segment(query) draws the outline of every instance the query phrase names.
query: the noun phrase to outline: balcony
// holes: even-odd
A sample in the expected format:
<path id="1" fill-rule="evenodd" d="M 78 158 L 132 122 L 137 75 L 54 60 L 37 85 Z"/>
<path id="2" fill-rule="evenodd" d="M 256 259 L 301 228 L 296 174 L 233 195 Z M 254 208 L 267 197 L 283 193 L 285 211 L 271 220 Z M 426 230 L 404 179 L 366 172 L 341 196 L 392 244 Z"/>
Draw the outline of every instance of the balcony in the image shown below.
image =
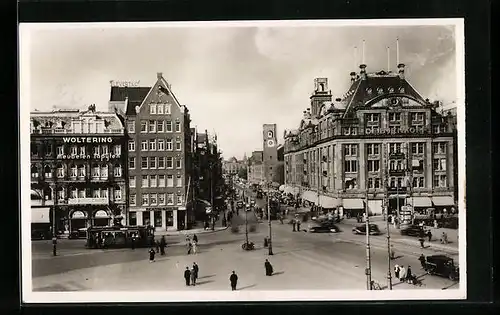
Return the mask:
<path id="1" fill-rule="evenodd" d="M 123 129 L 108 129 L 100 130 L 102 131 L 96 133 L 92 132 L 76 132 L 72 130 L 65 129 L 61 129 L 43 128 L 41 129 L 32 129 L 31 132 L 33 134 L 81 134 L 85 135 L 86 134 L 90 135 L 99 134 L 118 134 L 123 133 Z"/>
<path id="2" fill-rule="evenodd" d="M 79 205 L 83 204 L 94 205 L 108 205 L 109 201 L 108 202 L 108 198 L 71 198 L 69 199 L 68 200 L 68 204 L 71 205 Z"/>

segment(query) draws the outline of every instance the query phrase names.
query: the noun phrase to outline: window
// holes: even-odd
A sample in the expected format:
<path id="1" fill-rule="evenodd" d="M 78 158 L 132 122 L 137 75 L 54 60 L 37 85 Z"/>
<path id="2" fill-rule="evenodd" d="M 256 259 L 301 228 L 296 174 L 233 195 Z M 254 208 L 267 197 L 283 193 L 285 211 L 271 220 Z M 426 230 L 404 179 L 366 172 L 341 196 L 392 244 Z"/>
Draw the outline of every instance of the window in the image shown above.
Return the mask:
<path id="1" fill-rule="evenodd" d="M 121 155 L 121 145 L 114 145 L 113 150 L 114 155 L 119 155 L 117 156 Z"/>
<path id="2" fill-rule="evenodd" d="M 166 123 L 166 132 L 172 132 L 172 121 L 168 120 L 164 123 Z"/>
<path id="3" fill-rule="evenodd" d="M 57 150 L 56 153 L 57 151 L 57 156 L 65 155 L 64 154 L 64 146 L 57 146 Z"/>
<path id="4" fill-rule="evenodd" d="M 380 170 L 380 161 L 378 160 L 368 160 L 368 171 L 371 172 L 379 172 Z"/>
<path id="5" fill-rule="evenodd" d="M 135 169 L 135 157 L 130 157 L 129 160 L 129 169 Z"/>
<path id="6" fill-rule="evenodd" d="M 344 171 L 347 173 L 357 173 L 357 160 L 348 160 L 344 161 Z"/>
<path id="7" fill-rule="evenodd" d="M 176 140 L 176 149 L 177 151 L 181 151 L 182 147 L 181 149 L 181 142 L 180 140 Z"/>
<path id="8" fill-rule="evenodd" d="M 136 204 L 136 195 L 134 194 L 130 194 L 129 197 L 130 204 L 131 206 L 135 206 Z"/>
<path id="9" fill-rule="evenodd" d="M 109 154 L 108 147 L 107 145 L 102 145 L 102 155 L 107 155 Z"/>
<path id="10" fill-rule="evenodd" d="M 99 155 L 100 153 L 100 147 L 96 145 L 96 146 L 93 147 L 93 154 L 95 155 Z"/>
<path id="11" fill-rule="evenodd" d="M 446 171 L 446 162 L 447 162 L 445 158 L 442 158 L 438 159 L 433 159 L 433 169 L 436 171 Z"/>
<path id="12" fill-rule="evenodd" d="M 174 194 L 172 193 L 167 193 L 167 205 L 173 205 L 174 203 Z"/>
<path id="13" fill-rule="evenodd" d="M 165 205 L 165 193 L 159 193 L 158 196 L 158 204 L 161 205 Z"/>
<path id="14" fill-rule="evenodd" d="M 101 197 L 100 190 L 98 189 L 94 189 L 92 192 L 92 197 L 95 198 L 99 198 Z"/>
<path id="15" fill-rule="evenodd" d="M 158 104 L 157 107 L 157 113 L 160 114 L 164 114 L 164 108 L 163 104 Z"/>
<path id="16" fill-rule="evenodd" d="M 372 123 L 378 123 L 380 120 L 380 115 L 376 113 L 368 113 L 370 114 L 366 114 L 366 121 Z"/>
<path id="17" fill-rule="evenodd" d="M 128 150 L 131 151 L 135 151 L 135 141 L 133 140 L 129 140 L 128 143 Z"/>
<path id="18" fill-rule="evenodd" d="M 172 151 L 173 149 L 173 140 L 171 139 L 167 139 L 166 142 L 166 150 L 168 151 Z"/>
<path id="19" fill-rule="evenodd" d="M 391 159 L 389 163 L 389 169 L 392 171 L 402 171 L 404 169 L 403 164 L 403 160 L 397 159 L 399 160 L 394 159 Z"/>
<path id="20" fill-rule="evenodd" d="M 342 134 L 345 135 L 357 135 L 357 128 L 355 127 L 343 127 L 342 130 Z"/>
<path id="21" fill-rule="evenodd" d="M 348 144 L 344 145 L 344 156 L 357 156 L 357 145 L 355 144 Z"/>
<path id="22" fill-rule="evenodd" d="M 141 187 L 145 188 L 149 187 L 149 182 L 148 175 L 142 175 Z"/>
<path id="23" fill-rule="evenodd" d="M 368 188 L 375 189 L 377 189 L 381 187 L 381 179 L 379 178 L 368 178 Z"/>
<path id="24" fill-rule="evenodd" d="M 151 169 L 155 169 L 156 167 L 156 157 L 149 157 L 149 168 Z"/>
<path id="25" fill-rule="evenodd" d="M 95 177 L 100 177 L 100 169 L 98 165 L 94 165 L 92 171 L 92 177 L 97 178 Z"/>
<path id="26" fill-rule="evenodd" d="M 157 176 L 155 175 L 150 175 L 150 187 L 157 187 Z"/>
<path id="27" fill-rule="evenodd" d="M 423 124 L 424 120 L 424 113 L 410 113 L 411 121 L 412 124 Z"/>
<path id="28" fill-rule="evenodd" d="M 171 104 L 165 104 L 165 114 L 171 114 Z"/>
<path id="29" fill-rule="evenodd" d="M 158 144 L 158 151 L 164 151 L 165 149 L 165 143 L 163 139 L 159 139 L 157 140 Z"/>
<path id="30" fill-rule="evenodd" d="M 158 169 L 164 169 L 165 167 L 165 157 L 161 156 L 163 157 L 158 157 Z"/>
<path id="31" fill-rule="evenodd" d="M 399 188 L 403 187 L 403 178 L 401 177 L 391 177 L 390 180 L 390 187 L 394 188 L 398 187 Z"/>
<path id="32" fill-rule="evenodd" d="M 435 142 L 437 143 L 433 143 L 432 146 L 433 154 L 446 154 L 446 143 L 444 142 Z"/>
<path id="33" fill-rule="evenodd" d="M 120 165 L 115 165 L 114 168 L 114 177 L 117 178 L 121 177 L 122 175 L 122 170 Z"/>
<path id="34" fill-rule="evenodd" d="M 169 174 L 167 176 L 167 187 L 174 187 L 174 184 L 173 175 Z"/>
<path id="35" fill-rule="evenodd" d="M 150 114 L 156 114 L 157 106 L 156 104 L 152 104 L 148 105 L 150 106 Z"/>
<path id="36" fill-rule="evenodd" d="M 152 133 L 156 132 L 156 121 L 152 120 L 149 120 L 149 124 L 148 122 L 149 128 L 149 132 Z"/>
<path id="37" fill-rule="evenodd" d="M 79 191 L 78 189 L 78 198 L 85 198 L 85 191 L 84 189 L 80 189 Z"/>
<path id="38" fill-rule="evenodd" d="M 127 124 L 127 129 L 129 133 L 135 133 L 135 121 L 128 121 Z"/>
<path id="39" fill-rule="evenodd" d="M 158 121 L 157 122 L 157 132 L 163 133 L 164 131 L 164 121 L 160 121 L 162 120 Z"/>
<path id="40" fill-rule="evenodd" d="M 389 143 L 389 153 L 392 154 L 397 153 L 401 153 L 401 143 Z"/>
<path id="41" fill-rule="evenodd" d="M 399 123 L 401 120 L 401 114 L 399 113 L 389 113 L 389 122 L 394 123 Z"/>
<path id="42" fill-rule="evenodd" d="M 434 187 L 446 187 L 447 185 L 446 175 L 434 175 L 433 182 Z"/>
<path id="43" fill-rule="evenodd" d="M 104 166 L 102 166 L 101 169 L 101 178 L 108 178 L 108 166 L 106 165 Z"/>
<path id="44" fill-rule="evenodd" d="M 59 164 L 57 167 L 57 172 L 56 170 L 57 174 L 56 172 L 58 178 L 63 178 L 65 175 L 64 169 L 62 164 Z"/>
<path id="45" fill-rule="evenodd" d="M 80 149 L 80 155 L 86 155 L 86 150 L 85 146 L 81 146 Z"/>
<path id="46" fill-rule="evenodd" d="M 176 183 L 177 181 L 176 185 L 177 184 L 176 186 L 178 187 L 182 187 L 182 174 L 181 176 L 180 174 L 176 176 Z"/>
<path id="47" fill-rule="evenodd" d="M 147 121 L 143 120 L 141 122 L 141 133 L 146 133 L 147 131 Z"/>
<path id="48" fill-rule="evenodd" d="M 166 167 L 172 169 L 173 167 L 173 158 L 171 157 L 166 157 Z"/>
<path id="49" fill-rule="evenodd" d="M 72 165 L 70 168 L 70 177 L 76 177 L 77 175 L 77 169 L 76 165 Z"/>
<path id="50" fill-rule="evenodd" d="M 129 187 L 131 188 L 135 188 L 136 186 L 136 176 L 129 176 Z"/>
<path id="51" fill-rule="evenodd" d="M 181 169 L 182 167 L 182 160 L 183 159 L 180 158 L 176 159 L 176 167 L 177 169 Z"/>
<path id="52" fill-rule="evenodd" d="M 122 196 L 121 189 L 118 187 L 114 189 L 114 199 L 117 200 L 121 200 L 122 198 Z"/>
<path id="53" fill-rule="evenodd" d="M 142 140 L 141 143 L 141 151 L 147 151 L 148 149 L 148 141 L 146 140 Z"/>
<path id="54" fill-rule="evenodd" d="M 72 155 L 76 155 L 78 154 L 78 150 L 77 146 L 71 146 L 70 153 Z"/>
<path id="55" fill-rule="evenodd" d="M 379 144 L 367 144 L 367 149 L 368 155 L 377 155 L 379 154 L 379 150 L 380 146 Z"/>
<path id="56" fill-rule="evenodd" d="M 165 176 L 164 174 L 160 174 L 159 176 L 158 174 L 158 187 L 165 187 Z"/>
<path id="57" fill-rule="evenodd" d="M 149 150 L 152 151 L 156 151 L 156 140 L 149 140 Z"/>
<path id="58" fill-rule="evenodd" d="M 183 203 L 183 195 L 179 194 L 177 196 L 177 205 L 182 205 Z"/>
<path id="59" fill-rule="evenodd" d="M 412 184 L 414 188 L 424 188 L 424 178 L 423 176 L 419 176 L 417 177 L 413 177 L 413 182 Z"/>
<path id="60" fill-rule="evenodd" d="M 411 143 L 411 150 L 412 154 L 424 154 L 424 143 Z"/>
<path id="61" fill-rule="evenodd" d="M 85 165 L 80 165 L 78 168 L 78 176 L 80 177 L 84 177 L 86 176 Z"/>
<path id="62" fill-rule="evenodd" d="M 148 157 L 141 157 L 141 168 L 143 169 L 147 169 L 148 167 Z"/>
<path id="63" fill-rule="evenodd" d="M 176 123 L 175 121 L 175 131 L 177 132 L 181 132 L 181 124 L 178 120 Z"/>
<path id="64" fill-rule="evenodd" d="M 153 193 L 149 195 L 150 200 L 150 204 L 152 205 L 156 205 L 157 203 L 157 194 L 155 193 Z"/>
<path id="65" fill-rule="evenodd" d="M 142 204 L 143 206 L 148 205 L 149 205 L 149 195 L 147 194 L 142 194 Z"/>
<path id="66" fill-rule="evenodd" d="M 77 190 L 76 188 L 72 188 L 70 192 L 70 194 L 69 198 L 72 199 L 76 199 L 77 197 Z"/>

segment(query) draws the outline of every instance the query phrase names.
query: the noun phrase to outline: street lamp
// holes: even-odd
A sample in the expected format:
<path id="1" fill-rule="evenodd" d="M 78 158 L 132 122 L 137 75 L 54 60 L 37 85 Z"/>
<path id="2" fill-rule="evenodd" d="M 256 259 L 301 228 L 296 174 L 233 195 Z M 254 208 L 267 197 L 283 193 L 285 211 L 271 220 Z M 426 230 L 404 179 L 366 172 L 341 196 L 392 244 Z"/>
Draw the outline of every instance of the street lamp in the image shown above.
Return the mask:
<path id="1" fill-rule="evenodd" d="M 272 246 L 272 229 L 271 216 L 270 199 L 269 194 L 270 188 L 270 184 L 268 181 L 268 190 L 267 199 L 268 217 L 269 232 L 268 247 L 268 253 L 269 255 L 273 255 Z"/>
<path id="2" fill-rule="evenodd" d="M 372 290 L 371 279 L 371 262 L 370 241 L 370 229 L 368 207 L 368 188 L 366 189 L 365 204 L 366 228 L 366 268 L 365 273 L 367 277 L 367 290 Z"/>

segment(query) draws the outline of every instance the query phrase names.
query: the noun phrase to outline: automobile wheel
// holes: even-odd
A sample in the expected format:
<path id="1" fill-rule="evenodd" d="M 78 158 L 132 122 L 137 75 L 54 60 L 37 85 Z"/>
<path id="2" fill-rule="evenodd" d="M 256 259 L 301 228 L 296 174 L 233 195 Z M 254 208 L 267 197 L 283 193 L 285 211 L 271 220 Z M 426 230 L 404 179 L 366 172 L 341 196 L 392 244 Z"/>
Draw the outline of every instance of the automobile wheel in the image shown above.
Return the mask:
<path id="1" fill-rule="evenodd" d="M 448 277 L 450 280 L 455 281 L 456 279 L 456 275 L 454 273 L 450 273 Z"/>

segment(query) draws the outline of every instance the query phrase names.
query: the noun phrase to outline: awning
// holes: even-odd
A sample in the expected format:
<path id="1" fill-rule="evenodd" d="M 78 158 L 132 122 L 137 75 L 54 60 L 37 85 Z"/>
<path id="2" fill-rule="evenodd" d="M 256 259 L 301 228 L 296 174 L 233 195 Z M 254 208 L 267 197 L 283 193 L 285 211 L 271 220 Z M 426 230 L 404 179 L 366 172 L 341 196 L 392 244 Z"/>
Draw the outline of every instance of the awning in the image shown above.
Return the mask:
<path id="1" fill-rule="evenodd" d="M 363 199 L 343 199 L 343 207 L 346 209 L 363 209 L 365 208 Z"/>
<path id="2" fill-rule="evenodd" d="M 336 208 L 339 204 L 339 200 L 336 198 L 331 197 L 322 195 L 320 195 L 320 200 L 319 205 L 324 208 L 329 209 L 331 209 Z"/>
<path id="3" fill-rule="evenodd" d="M 455 204 L 453 197 L 449 196 L 434 196 L 433 198 L 432 196 L 432 201 L 435 206 L 454 206 Z"/>
<path id="4" fill-rule="evenodd" d="M 42 207 L 44 208 L 31 208 L 31 223 L 50 223 L 50 216 L 49 211 L 50 213 L 50 208 L 46 207 Z"/>
<path id="5" fill-rule="evenodd" d="M 304 191 L 302 194 L 301 198 L 304 200 L 315 203 L 319 202 L 318 201 L 318 196 L 316 192 L 312 191 Z"/>
<path id="6" fill-rule="evenodd" d="M 406 199 L 407 204 L 416 207 L 432 207 L 432 201 L 430 197 L 426 197 L 420 196 L 418 197 L 410 197 Z"/>
<path id="7" fill-rule="evenodd" d="M 382 204 L 383 204 L 382 200 L 376 199 L 374 200 L 368 200 L 368 211 L 370 215 L 375 215 L 382 214 Z"/>
<path id="8" fill-rule="evenodd" d="M 109 218 L 109 214 L 105 211 L 103 210 L 99 210 L 95 213 L 94 217 L 97 218 Z"/>

